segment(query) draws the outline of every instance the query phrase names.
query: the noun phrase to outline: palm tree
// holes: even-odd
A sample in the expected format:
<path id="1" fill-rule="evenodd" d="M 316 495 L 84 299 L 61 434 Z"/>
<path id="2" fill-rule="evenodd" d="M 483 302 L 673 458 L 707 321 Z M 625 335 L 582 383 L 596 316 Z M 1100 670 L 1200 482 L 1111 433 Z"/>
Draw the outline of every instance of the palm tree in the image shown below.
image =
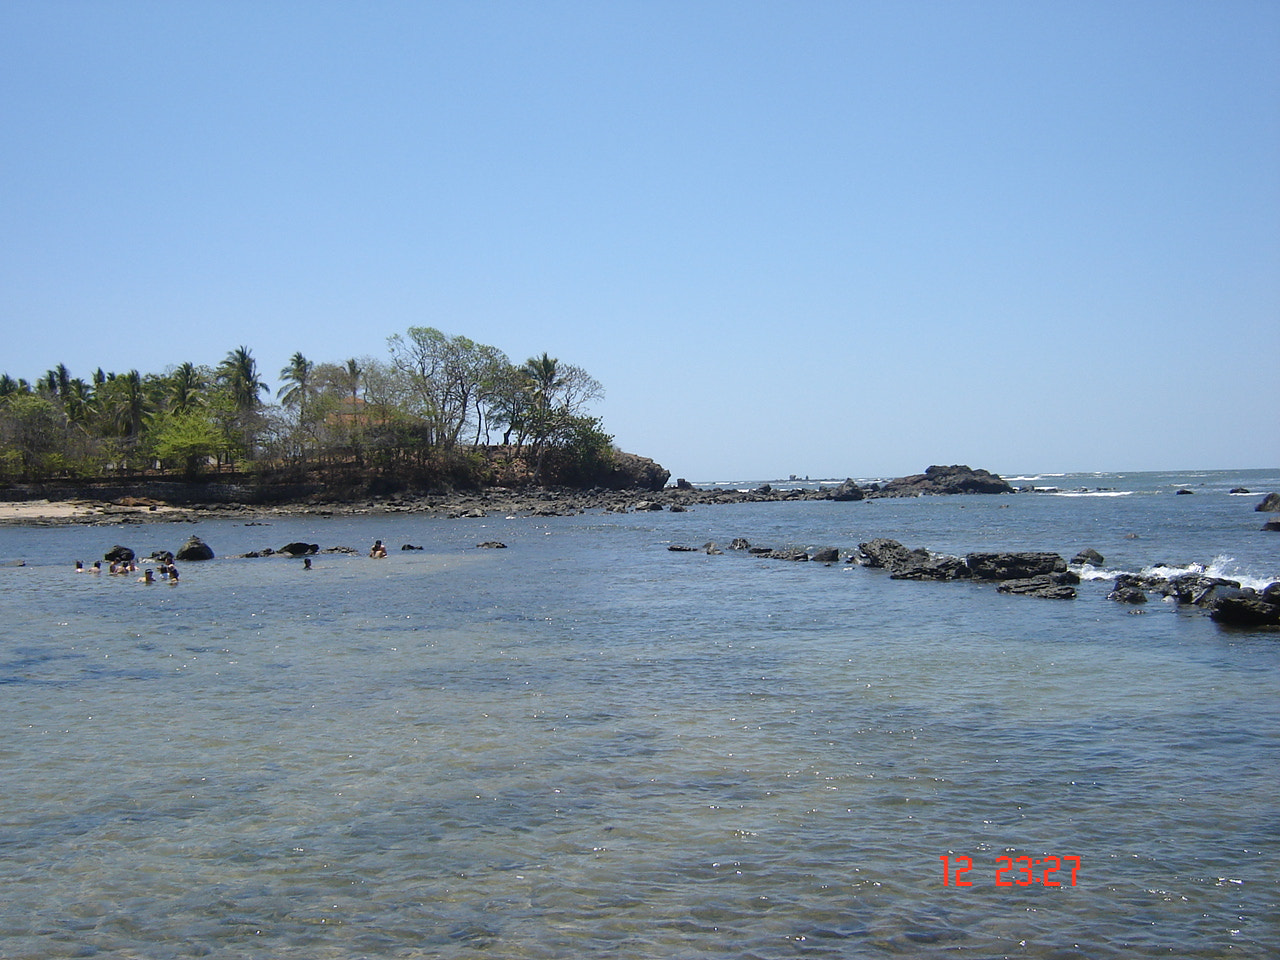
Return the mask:
<path id="1" fill-rule="evenodd" d="M 185 362 L 174 369 L 169 378 L 168 387 L 168 406 L 171 411 L 180 414 L 189 412 L 201 403 L 201 393 L 207 386 L 204 376 L 199 369 L 189 362 Z"/>
<path id="2" fill-rule="evenodd" d="M 353 411 L 358 399 L 358 395 L 364 372 L 355 358 L 350 358 L 346 361 L 345 368 L 347 384 L 351 394 Z"/>
<path id="3" fill-rule="evenodd" d="M 284 383 L 278 391 L 277 396 L 285 406 L 297 406 L 300 419 L 305 419 L 306 411 L 306 402 L 312 390 L 311 382 L 314 363 L 306 359 L 301 352 L 296 352 L 291 358 L 289 365 L 281 370 L 280 376 Z"/>
<path id="4" fill-rule="evenodd" d="M 63 398 L 64 408 L 69 419 L 73 422 L 83 425 L 88 420 L 94 399 L 94 389 L 81 378 L 75 378 L 70 381 L 68 391 Z"/>
<path id="5" fill-rule="evenodd" d="M 117 425 L 127 442 L 136 443 L 150 406 L 141 376 L 135 369 L 115 378 L 116 389 L 114 399 L 114 415 Z"/>
<path id="6" fill-rule="evenodd" d="M 258 423 L 259 394 L 269 389 L 258 375 L 256 361 L 246 345 L 229 352 L 217 369 L 217 380 L 227 388 L 235 414 L 236 425 L 240 431 L 245 454 L 252 455 Z"/>
<path id="7" fill-rule="evenodd" d="M 541 357 L 528 359 L 521 370 L 532 385 L 532 397 L 530 425 L 533 436 L 536 459 L 534 474 L 535 482 L 541 479 L 546 440 L 552 429 L 552 405 L 555 393 L 562 382 L 558 374 L 559 361 L 544 352 Z"/>
<path id="8" fill-rule="evenodd" d="M 269 389 L 268 385 L 259 377 L 255 360 L 248 347 L 242 345 L 229 353 L 219 366 L 217 372 L 218 380 L 229 388 L 236 409 L 241 415 L 255 413 L 260 404 L 259 394 Z"/>
<path id="9" fill-rule="evenodd" d="M 44 377 L 37 381 L 36 387 L 38 391 L 46 393 L 52 398 L 65 399 L 69 391 L 71 378 L 69 371 L 65 364 L 60 364 L 55 368 L 47 371 Z"/>

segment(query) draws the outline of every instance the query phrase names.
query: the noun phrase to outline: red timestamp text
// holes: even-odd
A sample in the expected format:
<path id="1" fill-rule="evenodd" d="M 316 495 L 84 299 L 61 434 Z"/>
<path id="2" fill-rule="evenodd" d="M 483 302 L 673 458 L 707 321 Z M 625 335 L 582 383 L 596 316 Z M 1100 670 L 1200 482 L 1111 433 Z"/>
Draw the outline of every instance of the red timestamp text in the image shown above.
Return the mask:
<path id="1" fill-rule="evenodd" d="M 1038 884 L 1048 887 L 1075 886 L 1081 863 L 1081 857 L 1051 855 L 1037 859 L 1026 856 L 1014 858 L 1003 856 L 996 858 L 994 866 L 994 885 L 1000 887 L 1027 886 Z M 976 882 L 967 876 L 974 868 L 973 859 L 967 856 L 952 856 L 942 855 L 944 886 L 953 885 L 960 887 L 974 886 Z"/>

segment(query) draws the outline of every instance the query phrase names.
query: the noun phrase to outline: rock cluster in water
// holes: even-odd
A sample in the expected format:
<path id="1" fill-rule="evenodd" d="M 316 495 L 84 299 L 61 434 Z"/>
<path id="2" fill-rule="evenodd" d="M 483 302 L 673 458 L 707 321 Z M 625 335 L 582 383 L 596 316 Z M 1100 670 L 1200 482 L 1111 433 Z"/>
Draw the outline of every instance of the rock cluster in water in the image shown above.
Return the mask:
<path id="1" fill-rule="evenodd" d="M 1138 574 L 1121 574 L 1116 577 L 1109 599 L 1132 604 L 1145 603 L 1150 593 L 1183 605 L 1189 605 L 1208 610 L 1210 616 L 1218 623 L 1248 627 L 1280 626 L 1280 582 L 1273 583 L 1260 591 L 1241 585 L 1238 581 L 1210 576 L 1196 572 L 1187 572 L 1172 577 Z"/>
<path id="2" fill-rule="evenodd" d="M 863 543 L 844 558 L 846 563 L 887 571 L 891 579 L 923 581 L 962 581 L 997 584 L 999 593 L 1054 599 L 1075 599 L 1080 578 L 1060 554 L 1048 552 L 971 552 L 962 557 L 937 553 L 921 548 L 912 549 L 893 539 L 879 538 Z M 1146 603 L 1149 593 L 1205 610 L 1219 623 L 1247 627 L 1280 627 L 1280 581 L 1260 591 L 1242 586 L 1239 582 L 1190 572 L 1171 577 L 1124 574 L 1117 576 L 1107 599 L 1133 604 Z M 730 549 L 767 559 L 832 563 L 840 561 L 840 551 L 829 546 L 812 550 L 753 546 L 743 537 L 731 542 Z M 724 552 L 716 542 L 708 542 L 699 547 L 672 545 L 667 549 L 674 552 L 698 552 L 717 556 Z M 1096 550 L 1086 549 L 1077 554 L 1071 565 L 1100 564 L 1104 559 Z"/>
<path id="3" fill-rule="evenodd" d="M 974 552 L 962 557 L 934 553 L 922 548 L 911 549 L 892 539 L 878 538 L 859 545 L 858 550 L 846 558 L 846 563 L 887 570 L 891 579 L 926 581 L 969 581 L 997 583 L 999 592 L 1055 599 L 1070 599 L 1076 596 L 1075 585 L 1080 582 L 1078 575 L 1068 569 L 1065 559 L 1055 553 L 1025 552 Z M 796 548 L 775 548 L 752 546 L 744 537 L 732 541 L 731 549 L 744 551 L 763 558 L 796 561 L 838 562 L 841 554 L 836 548 L 824 547 L 812 551 Z M 667 548 L 674 552 L 702 552 L 712 555 L 724 553 L 715 542 L 710 542 L 698 547 L 674 545 Z"/>

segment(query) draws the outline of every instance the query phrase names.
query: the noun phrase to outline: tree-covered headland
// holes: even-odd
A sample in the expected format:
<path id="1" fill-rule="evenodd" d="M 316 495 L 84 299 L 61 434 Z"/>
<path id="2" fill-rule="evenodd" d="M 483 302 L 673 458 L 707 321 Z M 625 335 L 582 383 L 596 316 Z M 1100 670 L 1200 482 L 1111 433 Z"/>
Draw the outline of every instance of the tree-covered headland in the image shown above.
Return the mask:
<path id="1" fill-rule="evenodd" d="M 295 352 L 278 376 L 282 385 L 273 397 L 249 347 L 239 345 L 214 366 L 184 362 L 161 373 L 94 371 L 86 380 L 60 364 L 32 382 L 0 374 L 0 482 L 157 478 L 196 480 L 232 475 L 265 483 L 309 480 L 343 491 L 393 492 L 404 489 L 471 489 L 492 485 L 587 486 L 610 474 L 617 451 L 589 406 L 604 395 L 601 385 L 583 369 L 544 354 L 515 365 L 501 349 L 427 327 L 413 327 L 388 339 L 386 356 L 317 362 Z"/>

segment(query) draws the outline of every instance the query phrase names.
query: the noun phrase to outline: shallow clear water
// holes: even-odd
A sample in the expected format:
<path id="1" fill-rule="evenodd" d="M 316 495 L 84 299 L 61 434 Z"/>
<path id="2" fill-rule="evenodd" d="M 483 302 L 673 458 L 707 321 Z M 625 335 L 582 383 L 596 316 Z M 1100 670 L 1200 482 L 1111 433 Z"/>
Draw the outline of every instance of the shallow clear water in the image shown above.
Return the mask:
<path id="1" fill-rule="evenodd" d="M 1252 507 L 1280 478 L 1274 473 L 1068 478 L 1077 485 L 1122 487 L 1126 496 L 1034 495 L 720 506 L 673 513 L 450 521 L 408 517 L 0 530 L 0 559 L 24 557 L 27 567 L 0 567 L 0 778 L 0 926 L 4 957 L 798 957 L 1269 957 L 1280 955 L 1280 772 L 1280 635 L 1222 630 L 1205 617 L 1153 601 L 1139 612 L 1105 600 L 1106 582 L 1085 582 L 1075 602 L 1001 596 L 985 585 L 894 582 L 873 570 L 666 551 L 711 540 L 850 548 L 876 535 L 938 550 L 1098 548 L 1112 570 L 1213 562 L 1259 581 L 1280 577 L 1280 540 Z M 297 540 L 365 549 L 377 537 L 394 547 L 386 561 L 322 554 L 310 573 L 283 557 L 186 564 L 178 587 L 69 571 L 120 542 L 141 552 L 175 547 L 194 531 L 223 556 Z M 997 857 L 1080 857 L 1076 885 L 996 886 Z M 944 886 L 941 857 L 971 856 L 970 887 Z"/>

